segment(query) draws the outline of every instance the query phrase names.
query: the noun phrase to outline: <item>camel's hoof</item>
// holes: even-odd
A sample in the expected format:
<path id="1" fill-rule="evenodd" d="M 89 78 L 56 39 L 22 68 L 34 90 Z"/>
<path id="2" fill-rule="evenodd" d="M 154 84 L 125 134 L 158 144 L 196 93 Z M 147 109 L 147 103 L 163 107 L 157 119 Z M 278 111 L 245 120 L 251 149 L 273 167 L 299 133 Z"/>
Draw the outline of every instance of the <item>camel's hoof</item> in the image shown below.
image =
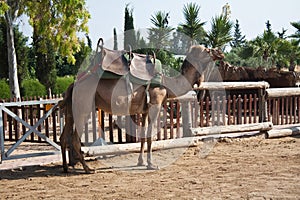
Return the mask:
<path id="1" fill-rule="evenodd" d="M 68 173 L 68 167 L 63 167 L 63 173 Z"/>
<path id="2" fill-rule="evenodd" d="M 146 166 L 146 164 L 142 161 L 140 161 L 142 162 L 138 161 L 137 166 Z"/>
<path id="3" fill-rule="evenodd" d="M 159 170 L 159 167 L 155 165 L 151 164 L 148 164 L 147 167 L 148 170 Z"/>

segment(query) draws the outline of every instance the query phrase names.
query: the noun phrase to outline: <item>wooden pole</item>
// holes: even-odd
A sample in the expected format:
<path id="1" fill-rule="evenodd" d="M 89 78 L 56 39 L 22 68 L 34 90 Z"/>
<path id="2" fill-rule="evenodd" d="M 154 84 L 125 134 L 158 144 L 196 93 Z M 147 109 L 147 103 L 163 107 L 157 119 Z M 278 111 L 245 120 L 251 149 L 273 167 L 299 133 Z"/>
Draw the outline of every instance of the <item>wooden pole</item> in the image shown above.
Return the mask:
<path id="1" fill-rule="evenodd" d="M 119 144 L 109 145 L 99 146 L 81 147 L 81 150 L 88 155 L 92 156 L 99 155 L 114 155 L 118 154 L 135 153 L 139 153 L 140 149 L 140 143 L 126 143 L 124 144 Z M 192 146 L 196 146 L 200 140 L 192 137 L 188 137 L 186 138 L 170 139 L 166 140 L 154 141 L 152 144 L 152 150 L 166 149 L 179 148 L 187 147 Z M 146 151 L 147 147 L 147 145 L 145 149 Z"/>
<path id="2" fill-rule="evenodd" d="M 288 87 L 290 88 L 270 88 L 266 89 L 266 94 L 268 98 L 272 98 L 286 96 L 299 96 L 300 94 L 300 88 L 296 87 L 298 88 Z"/>
<path id="3" fill-rule="evenodd" d="M 259 134 L 261 132 L 257 131 L 251 131 L 253 132 L 249 132 L 239 133 L 241 132 L 226 134 L 222 134 L 210 135 L 191 137 L 180 138 L 164 140 L 157 141 L 153 141 L 152 146 L 152 150 L 154 151 L 162 149 L 184 148 L 197 146 L 202 143 L 205 139 L 215 139 L 227 137 L 230 138 L 235 138 L 245 136 L 254 136 Z M 140 143 L 127 143 L 125 144 L 118 144 L 99 146 L 81 147 L 82 151 L 89 156 L 95 156 L 116 155 L 132 153 L 139 153 L 140 149 Z M 147 148 L 147 146 L 146 145 L 145 152 Z"/>
<path id="4" fill-rule="evenodd" d="M 264 123 L 246 124 L 235 125 L 219 126 L 207 127 L 191 128 L 191 132 L 193 136 L 211 135 L 216 134 L 232 133 L 239 132 L 261 131 L 265 131 L 270 130 L 273 128 L 273 124 L 270 122 L 262 122 Z"/>
<path id="5" fill-rule="evenodd" d="M 287 128 L 275 130 L 274 129 L 272 130 L 267 131 L 267 138 L 276 138 L 289 136 L 298 135 L 300 134 L 300 127 L 294 127 L 290 128 Z"/>
<path id="6" fill-rule="evenodd" d="M 268 82 L 262 81 L 258 81 L 260 82 L 202 82 L 201 85 L 195 90 L 228 90 L 245 89 L 250 89 L 269 88 L 270 86 Z M 300 92 L 300 89 L 299 90 Z"/>
<path id="7" fill-rule="evenodd" d="M 263 91 L 264 90 L 260 89 L 258 91 L 259 102 L 258 102 L 259 118 L 259 122 L 263 122 L 264 120 L 264 108 L 263 104 L 264 106 L 264 100 Z"/>

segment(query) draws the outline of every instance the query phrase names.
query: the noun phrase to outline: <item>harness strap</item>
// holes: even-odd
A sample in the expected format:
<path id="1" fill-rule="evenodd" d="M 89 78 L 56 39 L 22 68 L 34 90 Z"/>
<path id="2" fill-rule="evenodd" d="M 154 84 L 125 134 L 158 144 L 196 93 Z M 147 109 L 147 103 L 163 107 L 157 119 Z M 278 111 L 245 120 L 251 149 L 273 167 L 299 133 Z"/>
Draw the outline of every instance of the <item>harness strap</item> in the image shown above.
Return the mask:
<path id="1" fill-rule="evenodd" d="M 128 96 L 127 97 L 128 104 L 129 106 L 132 99 L 133 93 L 133 85 L 131 81 L 130 82 L 129 77 L 127 74 L 125 77 L 127 92 Z"/>
<path id="2" fill-rule="evenodd" d="M 146 103 L 149 104 L 150 102 L 150 95 L 149 90 L 151 82 L 150 80 L 147 85 L 145 90 L 146 94 Z"/>

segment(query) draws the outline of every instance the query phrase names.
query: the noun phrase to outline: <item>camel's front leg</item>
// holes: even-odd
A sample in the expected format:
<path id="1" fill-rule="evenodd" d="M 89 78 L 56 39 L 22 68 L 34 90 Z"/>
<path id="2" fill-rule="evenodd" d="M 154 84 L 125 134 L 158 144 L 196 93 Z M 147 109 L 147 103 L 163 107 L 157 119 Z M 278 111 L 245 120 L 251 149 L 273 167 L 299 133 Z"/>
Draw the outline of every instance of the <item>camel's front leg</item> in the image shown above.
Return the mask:
<path id="1" fill-rule="evenodd" d="M 149 109 L 149 124 L 147 132 L 147 169 L 159 169 L 159 167 L 153 164 L 152 159 L 152 139 L 153 135 L 157 133 L 157 121 L 160 111 L 161 105 L 157 105 L 151 105 L 151 107 Z"/>
<path id="2" fill-rule="evenodd" d="M 140 166 L 144 166 L 145 165 L 144 160 L 144 156 L 145 144 L 146 136 L 145 132 L 146 128 L 146 121 L 148 117 L 147 113 L 142 115 L 142 120 L 141 135 L 141 143 L 140 154 L 138 160 L 138 164 L 136 165 Z"/>

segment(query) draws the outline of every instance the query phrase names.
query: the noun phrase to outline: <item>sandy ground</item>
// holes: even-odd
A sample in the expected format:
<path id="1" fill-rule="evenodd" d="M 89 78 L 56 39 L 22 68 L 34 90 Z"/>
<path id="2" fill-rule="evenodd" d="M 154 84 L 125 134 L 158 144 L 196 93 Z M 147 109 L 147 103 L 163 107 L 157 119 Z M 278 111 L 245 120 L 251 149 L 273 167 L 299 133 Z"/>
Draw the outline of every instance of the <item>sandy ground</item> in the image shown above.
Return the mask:
<path id="1" fill-rule="evenodd" d="M 154 152 L 156 163 L 163 166 L 160 170 L 152 171 L 147 170 L 143 167 L 135 167 L 138 154 L 131 154 L 100 158 L 87 158 L 89 166 L 97 170 L 97 174 L 85 174 L 80 165 L 67 174 L 62 173 L 61 162 L 56 162 L 40 166 L 26 166 L 13 169 L 0 170 L 0 199 L 103 199 L 300 199 L 300 138 L 289 137 L 277 139 L 264 139 L 260 137 L 239 139 L 223 139 L 217 142 L 211 141 L 202 143 L 197 147 L 193 147 L 186 149 L 175 149 L 158 151 Z M 173 156 L 172 160 L 164 165 L 162 161 Z M 15 160 L 11 162 L 21 162 Z"/>

